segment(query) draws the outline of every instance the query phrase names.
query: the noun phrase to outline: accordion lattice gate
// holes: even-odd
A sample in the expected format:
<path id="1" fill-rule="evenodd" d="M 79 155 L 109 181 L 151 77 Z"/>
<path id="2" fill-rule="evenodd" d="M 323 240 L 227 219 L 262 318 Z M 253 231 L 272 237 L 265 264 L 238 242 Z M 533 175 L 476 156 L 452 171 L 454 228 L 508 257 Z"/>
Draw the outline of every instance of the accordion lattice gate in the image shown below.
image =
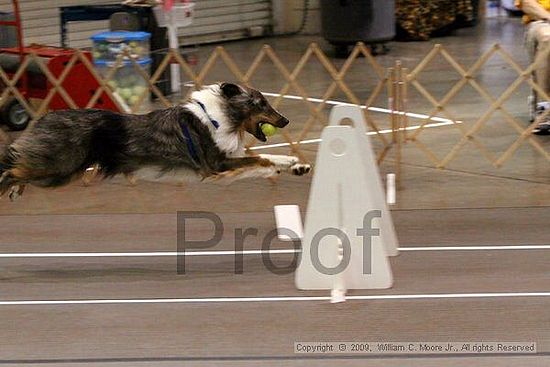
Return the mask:
<path id="1" fill-rule="evenodd" d="M 398 60 L 393 67 L 384 68 L 373 58 L 364 44 L 358 43 L 339 69 L 316 43 L 312 43 L 291 69 L 273 47 L 264 45 L 246 67 L 242 69 L 243 59 L 238 62 L 223 46 L 215 47 L 200 68 L 189 65 L 177 51 L 169 50 L 152 76 L 133 59 L 132 64 L 137 74 L 143 78 L 148 86 L 129 108 L 129 112 L 139 112 L 148 94 L 152 92 L 157 98 L 157 107 L 167 107 L 183 102 L 194 89 L 200 88 L 221 62 L 231 74 L 232 79 L 245 85 L 254 86 L 252 81 L 264 63 L 269 63 L 284 82 L 272 101 L 274 107 L 280 106 L 285 95 L 292 91 L 307 110 L 307 116 L 304 121 L 293 121 L 303 127 L 293 135 L 281 130 L 281 135 L 291 151 L 303 160 L 307 160 L 300 142 L 312 134 L 312 128 L 316 125 L 327 126 L 328 116 L 324 110 L 338 92 L 346 98 L 337 102 L 360 105 L 368 132 L 375 136 L 377 147 L 377 163 L 381 163 L 393 152 L 392 164 L 400 182 L 402 148 L 409 143 L 418 148 L 437 168 L 447 168 L 450 162 L 456 159 L 468 144 L 473 145 L 494 167 L 499 167 L 509 160 L 522 145 L 527 143 L 550 163 L 550 152 L 532 132 L 538 122 L 549 114 L 548 110 L 528 126 L 504 108 L 504 103 L 511 98 L 521 85 L 527 84 L 543 100 L 550 100 L 549 96 L 535 83 L 532 75 L 539 60 L 524 69 L 507 52 L 498 45 L 493 46 L 468 68 L 462 67 L 442 45 L 436 45 L 414 68 L 408 69 Z M 63 83 L 76 63 L 82 63 L 98 81 L 99 86 L 85 107 L 93 107 L 103 93 L 107 94 L 122 111 L 123 107 L 108 82 L 113 79 L 125 55 L 120 55 L 110 70 L 102 78 L 82 51 L 76 51 L 59 76 L 55 78 L 38 55 L 32 54 L 25 58 L 11 78 L 5 70 L 0 67 L 0 82 L 3 87 L 0 97 L 0 109 L 10 98 L 15 98 L 31 117 L 31 125 L 36 123 L 49 109 L 50 101 L 58 93 L 69 108 L 78 108 L 68 91 L 64 89 Z M 443 56 L 460 78 L 440 100 L 433 96 L 419 79 L 436 56 Z M 504 115 L 504 122 L 517 131 L 517 137 L 503 153 L 498 156 L 487 148 L 477 134 L 497 110 Z M 476 75 L 489 59 L 496 55 L 500 56 L 517 76 L 504 92 L 497 97 L 492 96 Z M 470 85 L 487 105 L 487 109 L 470 127 L 466 127 L 451 111 L 453 99 L 466 85 Z M 437 154 L 438 147 L 429 145 L 421 140 L 426 127 L 434 117 L 444 118 L 450 121 L 448 129 L 457 129 L 462 137 L 451 150 L 442 157 Z M 16 87 L 31 63 L 37 66 L 52 86 L 46 98 L 36 103 L 30 103 Z M 178 65 L 181 73 L 193 87 L 178 99 L 164 95 L 156 85 L 165 71 L 174 63 Z M 329 86 L 322 95 L 310 96 L 299 80 L 300 76 L 313 62 L 320 64 L 328 77 Z M 410 127 L 410 121 L 407 107 L 409 95 L 413 90 L 420 94 L 431 111 L 413 131 Z M 358 93 L 345 78 L 361 58 L 366 82 L 361 86 L 370 90 L 368 98 L 363 100 L 358 97 Z M 380 98 L 387 99 L 389 108 L 386 118 L 374 117 L 371 112 Z M 383 124 L 390 127 L 389 132 L 379 128 Z M 250 149 L 256 142 L 251 139 L 247 145 Z M 5 133 L 0 131 L 0 138 L 6 138 Z"/>

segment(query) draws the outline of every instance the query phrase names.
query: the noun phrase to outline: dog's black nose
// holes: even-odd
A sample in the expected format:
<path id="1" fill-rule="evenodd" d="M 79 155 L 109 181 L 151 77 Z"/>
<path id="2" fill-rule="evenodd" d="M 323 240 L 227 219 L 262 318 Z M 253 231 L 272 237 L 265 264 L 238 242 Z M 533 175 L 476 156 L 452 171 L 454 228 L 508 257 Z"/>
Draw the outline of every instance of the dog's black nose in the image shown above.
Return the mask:
<path id="1" fill-rule="evenodd" d="M 277 127 L 282 128 L 289 124 L 289 120 L 287 118 L 283 117 L 277 121 Z"/>

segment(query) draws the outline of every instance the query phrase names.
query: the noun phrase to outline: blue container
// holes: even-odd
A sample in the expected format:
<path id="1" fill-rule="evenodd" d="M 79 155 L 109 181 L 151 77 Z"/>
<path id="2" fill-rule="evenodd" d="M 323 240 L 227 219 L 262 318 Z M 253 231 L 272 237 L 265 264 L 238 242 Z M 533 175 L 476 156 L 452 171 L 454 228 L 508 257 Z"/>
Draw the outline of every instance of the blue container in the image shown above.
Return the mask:
<path id="1" fill-rule="evenodd" d="M 144 32 L 116 31 L 112 32 L 103 32 L 95 34 L 91 38 L 93 42 L 93 56 L 94 60 L 115 60 L 119 54 L 127 50 L 130 56 L 131 57 L 137 59 L 145 59 L 150 57 L 150 33 Z"/>
<path id="2" fill-rule="evenodd" d="M 141 94 L 146 93 L 146 95 L 136 112 L 143 113 L 150 111 L 150 93 L 144 91 L 148 90 L 148 83 L 135 68 L 131 60 L 123 60 L 119 66 L 113 76 L 107 83 L 112 89 L 117 97 L 119 97 L 119 101 L 123 107 L 128 107 L 128 112 L 137 102 Z M 93 61 L 99 73 L 105 78 L 111 70 L 116 61 L 102 59 Z M 145 71 L 149 77 L 152 60 L 148 58 L 135 61 Z"/>

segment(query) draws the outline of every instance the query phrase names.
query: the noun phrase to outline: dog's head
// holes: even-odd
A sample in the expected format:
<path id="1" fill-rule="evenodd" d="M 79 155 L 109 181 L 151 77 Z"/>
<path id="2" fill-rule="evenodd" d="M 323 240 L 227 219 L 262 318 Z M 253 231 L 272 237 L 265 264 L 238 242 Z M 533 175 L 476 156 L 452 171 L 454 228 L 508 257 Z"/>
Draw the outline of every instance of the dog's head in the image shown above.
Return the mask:
<path id="1" fill-rule="evenodd" d="M 267 123 L 275 126 L 278 128 L 284 128 L 290 121 L 283 116 L 271 106 L 262 93 L 254 89 L 230 83 L 220 83 L 220 92 L 224 99 L 226 112 L 235 131 L 245 131 L 251 134 L 264 143 L 267 139 L 261 128 L 262 124 Z"/>

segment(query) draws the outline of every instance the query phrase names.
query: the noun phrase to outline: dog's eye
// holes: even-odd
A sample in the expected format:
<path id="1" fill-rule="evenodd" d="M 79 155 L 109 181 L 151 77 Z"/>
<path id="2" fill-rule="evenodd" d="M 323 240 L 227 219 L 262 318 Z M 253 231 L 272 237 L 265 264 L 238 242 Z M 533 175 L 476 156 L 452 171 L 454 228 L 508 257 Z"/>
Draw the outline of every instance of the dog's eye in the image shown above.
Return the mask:
<path id="1" fill-rule="evenodd" d="M 253 99 L 251 102 L 251 106 L 255 108 L 261 108 L 263 107 L 260 100 L 256 99 Z"/>

